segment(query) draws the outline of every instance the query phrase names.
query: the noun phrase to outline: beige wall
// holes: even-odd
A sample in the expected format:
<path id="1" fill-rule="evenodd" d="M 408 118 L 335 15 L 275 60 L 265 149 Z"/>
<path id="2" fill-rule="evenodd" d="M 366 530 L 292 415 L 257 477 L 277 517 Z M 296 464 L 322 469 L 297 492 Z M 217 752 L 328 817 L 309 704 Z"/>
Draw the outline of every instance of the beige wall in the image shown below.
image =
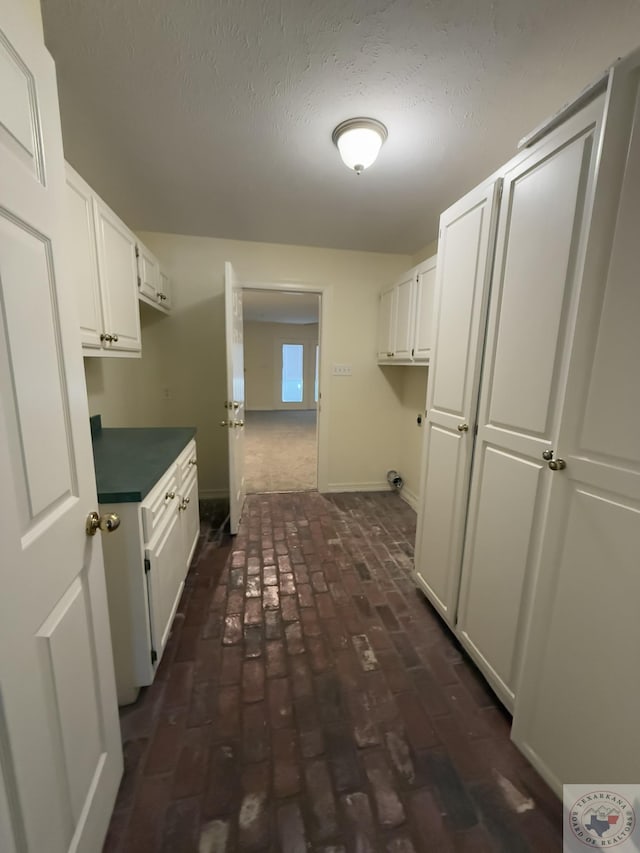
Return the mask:
<path id="1" fill-rule="evenodd" d="M 315 409 L 314 394 L 315 370 L 315 349 L 318 342 L 318 324 L 292 324 L 253 322 L 244 322 L 244 333 L 245 400 L 247 410 L 285 410 L 293 408 L 291 404 L 282 403 L 280 392 L 281 366 L 280 349 L 281 343 L 302 343 L 304 347 L 304 400 L 302 404 L 295 404 L 295 408 Z"/>
<path id="2" fill-rule="evenodd" d="M 381 371 L 385 377 L 394 396 L 395 422 L 394 432 L 395 436 L 392 457 L 392 463 L 387 467 L 396 469 L 404 479 L 403 496 L 412 506 L 417 507 L 420 484 L 422 447 L 424 432 L 424 421 L 428 375 L 428 368 L 424 366 L 382 366 Z M 417 424 L 417 415 L 423 416 L 422 426 Z"/>
<path id="3" fill-rule="evenodd" d="M 411 266 L 414 266 L 431 257 L 437 253 L 438 245 L 438 238 L 426 245 L 411 257 Z"/>
<path id="4" fill-rule="evenodd" d="M 200 487 L 204 494 L 222 494 L 228 490 L 226 432 L 217 425 L 225 415 L 225 366 L 223 294 L 224 261 L 231 260 L 241 282 L 285 282 L 329 286 L 327 327 L 324 331 L 321 384 L 326 425 L 327 486 L 333 490 L 384 487 L 387 468 L 396 466 L 398 396 L 375 360 L 378 294 L 383 284 L 393 280 L 412 263 L 408 256 L 300 247 L 149 233 L 140 236 L 168 269 L 173 279 L 174 312 L 168 319 L 151 309 L 143 316 L 143 356 L 141 360 L 85 359 L 91 413 L 101 413 L 106 426 L 171 425 L 195 425 L 198 429 Z M 352 364 L 352 377 L 331 375 L 332 363 Z"/>

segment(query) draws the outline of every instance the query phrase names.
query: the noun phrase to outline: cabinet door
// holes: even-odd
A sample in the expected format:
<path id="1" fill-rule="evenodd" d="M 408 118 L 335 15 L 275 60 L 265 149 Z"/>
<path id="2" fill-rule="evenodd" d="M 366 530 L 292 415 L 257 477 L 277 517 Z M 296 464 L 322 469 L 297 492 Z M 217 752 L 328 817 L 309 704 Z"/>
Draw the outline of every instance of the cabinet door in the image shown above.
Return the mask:
<path id="1" fill-rule="evenodd" d="M 106 333 L 114 337 L 108 344 L 110 350 L 141 352 L 141 341 L 137 286 L 137 268 L 135 252 L 135 240 L 132 234 L 116 215 L 100 199 L 94 198 L 94 211 L 96 227 L 99 273 Z"/>
<path id="2" fill-rule="evenodd" d="M 138 273 L 138 283 L 139 293 L 154 302 L 158 301 L 158 294 L 160 287 L 160 273 L 158 261 L 140 241 L 137 245 L 136 250 Z"/>
<path id="3" fill-rule="evenodd" d="M 540 527 L 547 503 L 552 472 L 541 454 L 556 447 L 567 355 L 580 280 L 579 276 L 584 224 L 589 219 L 588 202 L 591 196 L 602 110 L 601 97 L 542 142 L 526 158 L 505 175 L 493 281 L 465 545 L 458 634 L 506 706 L 512 709 L 518 676 L 523 629 L 527 619 L 533 561 L 540 542 Z"/>
<path id="4" fill-rule="evenodd" d="M 166 524 L 146 551 L 146 557 L 149 562 L 147 576 L 152 646 L 159 662 L 166 644 L 172 623 L 184 585 L 184 554 L 183 537 L 177 505 L 170 514 Z"/>
<path id="5" fill-rule="evenodd" d="M 640 291 L 637 280 L 640 258 L 638 227 L 640 212 L 640 98 L 639 94 L 619 209 L 615 194 L 608 191 L 616 182 L 612 165 L 625 163 L 626 145 L 602 148 L 601 197 L 608 197 L 606 208 L 600 202 L 581 295 L 556 452 L 567 468 L 546 474 L 551 481 L 551 496 L 539 564 L 539 576 L 514 716 L 513 739 L 560 796 L 563 783 L 600 779 L 616 780 L 617 784 L 637 784 L 640 759 L 638 724 L 640 717 L 640 689 L 637 674 L 637 651 L 640 647 L 640 574 L 637 563 L 640 550 L 640 386 L 637 373 L 640 362 Z M 617 221 L 610 263 L 601 236 L 612 221 Z M 605 253 L 604 266 L 593 262 L 593 245 L 598 253 Z"/>
<path id="6" fill-rule="evenodd" d="M 379 307 L 378 330 L 378 347 L 377 356 L 379 360 L 388 360 L 392 358 L 394 354 L 394 340 L 396 308 L 397 296 L 395 287 L 391 287 L 381 293 Z"/>
<path id="7" fill-rule="evenodd" d="M 425 439 L 425 469 L 421 503 L 418 509 L 418 527 L 415 556 L 416 580 L 448 623 L 454 625 L 458 593 L 467 502 L 484 328 L 495 233 L 496 202 L 500 181 L 492 181 L 479 186 L 442 215 L 440 222 L 436 306 L 436 338 L 428 385 Z"/>
<path id="8" fill-rule="evenodd" d="M 181 521 L 183 532 L 184 575 L 188 571 L 197 543 L 200 531 L 200 524 L 198 498 L 198 487 L 197 476 L 193 476 L 181 489 L 180 495 Z"/>
<path id="9" fill-rule="evenodd" d="M 434 317 L 434 307 L 436 276 L 436 255 L 418 266 L 416 276 L 415 322 L 414 341 L 412 353 L 414 361 L 429 362 L 431 355 L 435 328 Z"/>
<path id="10" fill-rule="evenodd" d="M 392 349 L 394 359 L 406 361 L 411 359 L 412 355 L 414 330 L 415 326 L 415 307 L 416 271 L 412 268 L 396 285 L 396 305 L 395 324 L 394 345 Z"/>
<path id="11" fill-rule="evenodd" d="M 68 227 L 67 231 L 69 248 L 67 254 L 68 262 L 67 267 L 73 286 L 83 349 L 100 349 L 102 345 L 100 336 L 104 329 L 99 283 L 94 216 L 91 188 L 66 163 L 66 199 Z"/>
<path id="12" fill-rule="evenodd" d="M 172 304 L 171 281 L 168 275 L 161 269 L 159 275 L 160 280 L 158 296 L 159 303 L 165 310 L 171 310 Z"/>

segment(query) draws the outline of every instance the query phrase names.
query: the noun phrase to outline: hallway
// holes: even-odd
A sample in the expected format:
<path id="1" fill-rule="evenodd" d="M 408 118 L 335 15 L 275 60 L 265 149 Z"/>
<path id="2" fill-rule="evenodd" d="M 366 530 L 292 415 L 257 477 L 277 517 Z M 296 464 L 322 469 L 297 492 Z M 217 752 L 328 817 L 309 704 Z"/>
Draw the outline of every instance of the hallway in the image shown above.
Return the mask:
<path id="1" fill-rule="evenodd" d="M 126 769 L 105 849 L 109 853 L 271 851 L 277 853 L 373 851 L 395 853 L 438 851 L 561 851 L 562 806 L 557 799 L 509 741 L 509 719 L 409 578 L 416 514 L 394 493 L 323 495 L 312 493 L 249 496 L 240 532 L 231 546 L 210 541 L 205 529 L 156 682 L 122 716 Z"/>

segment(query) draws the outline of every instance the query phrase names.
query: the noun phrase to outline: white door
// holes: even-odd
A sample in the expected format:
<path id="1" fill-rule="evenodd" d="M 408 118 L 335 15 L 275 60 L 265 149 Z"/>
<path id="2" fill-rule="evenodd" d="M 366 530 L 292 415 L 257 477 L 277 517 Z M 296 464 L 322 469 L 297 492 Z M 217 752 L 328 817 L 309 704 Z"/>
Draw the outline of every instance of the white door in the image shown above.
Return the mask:
<path id="1" fill-rule="evenodd" d="M 583 289 L 555 457 L 565 461 L 566 469 L 544 472 L 551 482 L 551 496 L 531 626 L 514 714 L 513 739 L 560 795 L 562 783 L 637 784 L 640 776 L 640 684 L 637 667 L 640 632 L 638 605 L 640 601 L 640 386 L 637 373 L 640 362 L 640 290 L 638 286 L 640 201 L 640 100 L 639 96 L 608 275 L 591 274 Z M 615 181 L 609 168 L 602 169 L 604 195 Z"/>
<path id="2" fill-rule="evenodd" d="M 435 334 L 434 309 L 436 282 L 436 268 L 437 256 L 434 256 L 418 266 L 416 276 L 415 322 L 414 343 L 412 354 L 415 361 L 428 362 L 431 356 Z"/>
<path id="3" fill-rule="evenodd" d="M 505 175 L 488 325 L 463 566 L 458 625 L 459 636 L 505 704 L 512 710 L 518 676 L 534 560 L 551 479 L 543 453 L 555 448 L 567 359 L 567 344 L 571 334 L 580 279 L 580 257 L 594 171 L 602 112 L 602 97 L 566 123 Z"/>
<path id="4" fill-rule="evenodd" d="M 232 535 L 237 533 L 246 494 L 245 481 L 244 423 L 245 417 L 242 286 L 238 283 L 231 263 L 225 262 L 225 328 L 227 377 L 226 426 L 228 433 L 230 508 L 230 527 Z"/>
<path id="5" fill-rule="evenodd" d="M 448 623 L 453 626 L 455 620 L 473 444 L 473 425 L 475 420 L 487 301 L 495 232 L 495 222 L 500 181 L 493 180 L 479 186 L 442 215 L 440 225 L 436 291 L 436 341 L 431 363 L 428 390 L 422 494 L 419 512 L 415 562 L 416 580 Z"/>
<path id="6" fill-rule="evenodd" d="M 103 841 L 123 769 L 100 537 L 87 537 L 84 520 L 97 503 L 80 343 L 71 287 L 67 283 L 62 235 L 65 181 L 54 66 L 20 0 L 5 0 L 0 15 L 0 479 L 4 487 L 0 521 L 0 778 L 0 850 L 4 851 L 98 851 Z"/>
<path id="7" fill-rule="evenodd" d="M 415 324 L 415 302 L 416 280 L 416 269 L 411 269 L 396 285 L 396 299 L 395 328 L 393 352 L 395 359 L 410 360 L 412 355 L 413 339 Z"/>

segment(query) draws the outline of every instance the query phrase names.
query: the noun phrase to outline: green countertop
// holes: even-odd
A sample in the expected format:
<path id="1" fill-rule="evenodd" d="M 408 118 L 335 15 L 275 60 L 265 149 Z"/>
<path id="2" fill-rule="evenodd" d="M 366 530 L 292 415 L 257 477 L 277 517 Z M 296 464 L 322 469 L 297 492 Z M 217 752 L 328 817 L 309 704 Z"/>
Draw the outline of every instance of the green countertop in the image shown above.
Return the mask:
<path id="1" fill-rule="evenodd" d="M 102 428 L 98 415 L 91 419 L 93 450 L 99 503 L 141 502 L 196 433 L 196 429 L 192 427 L 170 428 Z"/>

